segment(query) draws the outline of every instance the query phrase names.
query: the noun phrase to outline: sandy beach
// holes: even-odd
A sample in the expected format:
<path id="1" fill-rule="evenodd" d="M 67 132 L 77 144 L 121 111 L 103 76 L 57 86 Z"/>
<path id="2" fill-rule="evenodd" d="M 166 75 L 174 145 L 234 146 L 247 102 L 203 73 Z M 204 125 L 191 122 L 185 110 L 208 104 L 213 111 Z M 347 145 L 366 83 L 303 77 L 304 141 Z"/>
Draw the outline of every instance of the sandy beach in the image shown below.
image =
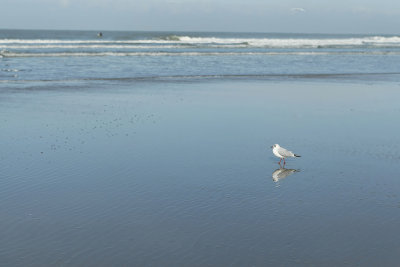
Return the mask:
<path id="1" fill-rule="evenodd" d="M 244 81 L 205 80 L 198 82 L 140 83 L 84 89 L 30 90 L 12 90 L 0 92 L 0 152 L 0 226 L 2 230 L 1 260 L 4 266 L 260 266 L 271 265 L 296 266 L 393 266 L 398 260 L 400 245 L 397 237 L 400 208 L 398 169 L 400 159 L 399 108 L 400 87 L 397 83 L 340 81 L 266 81 L 260 80 Z M 288 160 L 285 168 L 297 171 L 273 179 L 279 160 L 272 154 L 270 146 L 276 143 L 292 149 L 303 157 Z"/>

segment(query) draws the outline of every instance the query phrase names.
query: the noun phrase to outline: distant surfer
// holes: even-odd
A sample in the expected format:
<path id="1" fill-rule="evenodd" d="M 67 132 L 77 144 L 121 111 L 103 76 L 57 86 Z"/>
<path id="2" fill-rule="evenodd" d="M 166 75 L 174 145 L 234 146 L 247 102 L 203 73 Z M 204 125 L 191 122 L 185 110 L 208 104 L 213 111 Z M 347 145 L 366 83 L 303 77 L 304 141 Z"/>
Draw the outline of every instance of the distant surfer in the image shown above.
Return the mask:
<path id="1" fill-rule="evenodd" d="M 101 33 L 100 31 L 97 35 L 98 37 L 102 37 L 103 35 L 102 31 Z"/>

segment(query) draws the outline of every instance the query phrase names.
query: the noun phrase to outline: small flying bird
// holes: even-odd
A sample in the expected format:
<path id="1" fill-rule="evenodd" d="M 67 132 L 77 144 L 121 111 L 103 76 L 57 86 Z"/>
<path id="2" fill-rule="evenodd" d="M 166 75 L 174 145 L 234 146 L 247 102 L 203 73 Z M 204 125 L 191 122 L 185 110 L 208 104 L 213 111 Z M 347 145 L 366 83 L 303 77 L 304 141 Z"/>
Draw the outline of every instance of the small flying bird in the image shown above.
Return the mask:
<path id="1" fill-rule="evenodd" d="M 302 12 L 306 12 L 307 11 L 303 8 L 299 7 L 294 7 L 296 8 L 291 8 L 291 12 L 296 13 Z"/>
<path id="2" fill-rule="evenodd" d="M 292 157 L 300 157 L 300 155 L 295 154 L 292 152 L 284 148 L 279 146 L 279 144 L 274 144 L 272 147 L 271 145 L 272 151 L 275 156 L 280 158 L 280 160 L 278 164 L 280 165 L 282 158 L 284 161 L 284 165 L 286 164 L 285 159 L 285 158 Z"/>

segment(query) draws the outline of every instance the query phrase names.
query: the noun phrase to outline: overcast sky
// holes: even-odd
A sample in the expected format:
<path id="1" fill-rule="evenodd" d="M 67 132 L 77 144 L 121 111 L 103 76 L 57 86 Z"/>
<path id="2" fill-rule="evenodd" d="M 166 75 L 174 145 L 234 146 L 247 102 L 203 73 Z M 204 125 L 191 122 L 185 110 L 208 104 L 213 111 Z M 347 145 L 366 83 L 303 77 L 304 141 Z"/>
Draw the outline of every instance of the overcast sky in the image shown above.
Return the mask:
<path id="1" fill-rule="evenodd" d="M 188 31 L 234 31 L 257 32 L 285 32 L 348 33 L 400 33 L 400 0 L 258 0 L 0 0 L 0 28 L 25 29 L 71 29 L 94 30 L 165 30 Z"/>

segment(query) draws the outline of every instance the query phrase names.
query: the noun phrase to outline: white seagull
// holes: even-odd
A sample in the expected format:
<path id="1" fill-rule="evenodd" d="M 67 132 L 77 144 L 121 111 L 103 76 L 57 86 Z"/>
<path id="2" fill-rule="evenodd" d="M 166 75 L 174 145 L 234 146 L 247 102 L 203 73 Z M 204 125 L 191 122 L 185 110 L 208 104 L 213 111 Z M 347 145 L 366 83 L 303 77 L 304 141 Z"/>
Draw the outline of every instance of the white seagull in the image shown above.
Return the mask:
<path id="1" fill-rule="evenodd" d="M 280 165 L 282 158 L 284 161 L 284 166 L 285 164 L 285 158 L 292 157 L 300 157 L 300 155 L 295 154 L 292 152 L 284 148 L 279 146 L 279 144 L 274 144 L 272 147 L 271 145 L 272 151 L 275 156 L 280 158 L 279 165 Z"/>

